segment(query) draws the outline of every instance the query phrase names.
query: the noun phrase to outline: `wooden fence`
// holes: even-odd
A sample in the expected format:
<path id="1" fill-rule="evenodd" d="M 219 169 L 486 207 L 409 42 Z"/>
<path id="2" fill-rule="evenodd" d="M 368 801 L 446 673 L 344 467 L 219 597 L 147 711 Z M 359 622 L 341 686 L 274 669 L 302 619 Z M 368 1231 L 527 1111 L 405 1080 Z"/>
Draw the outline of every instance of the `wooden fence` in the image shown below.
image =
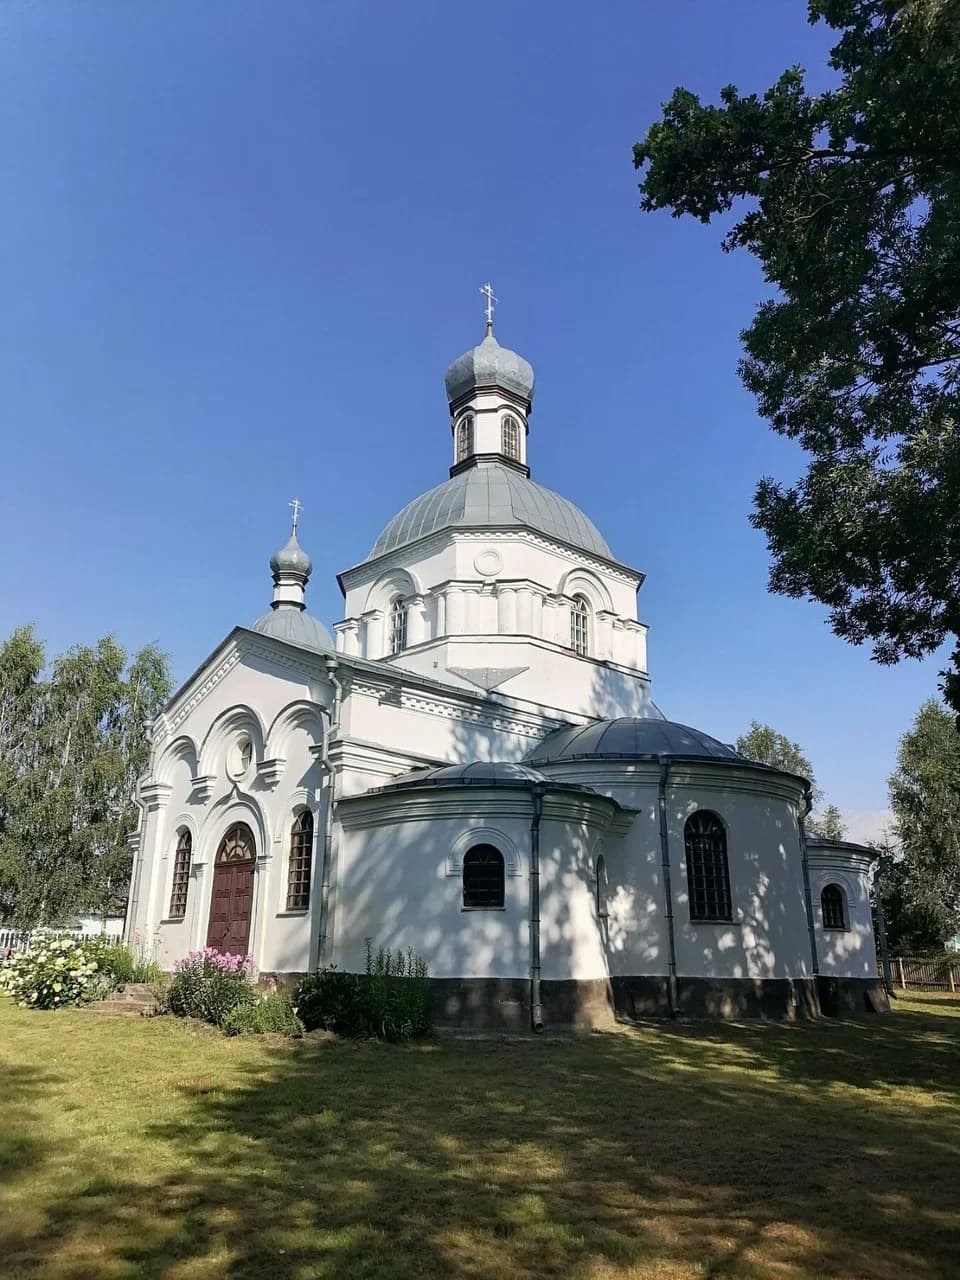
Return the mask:
<path id="1" fill-rule="evenodd" d="M 960 989 L 960 953 L 948 953 L 943 955 L 923 957 L 890 957 L 891 978 L 895 987 L 908 988 L 913 986 L 943 990 L 954 992 Z"/>
<path id="2" fill-rule="evenodd" d="M 81 941 L 100 939 L 107 943 L 115 943 L 121 940 L 120 935 L 115 933 L 104 933 L 80 930 L 56 929 L 27 931 L 0 928 L 0 962 L 11 947 L 14 952 L 25 950 L 34 942 L 45 936 L 67 937 Z"/>

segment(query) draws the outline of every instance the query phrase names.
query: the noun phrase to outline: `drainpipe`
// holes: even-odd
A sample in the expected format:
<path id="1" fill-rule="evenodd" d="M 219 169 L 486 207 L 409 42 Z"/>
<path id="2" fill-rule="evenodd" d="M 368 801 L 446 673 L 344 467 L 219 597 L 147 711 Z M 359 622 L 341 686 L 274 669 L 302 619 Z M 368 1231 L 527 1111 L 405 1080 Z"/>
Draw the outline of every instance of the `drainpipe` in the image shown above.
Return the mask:
<path id="1" fill-rule="evenodd" d="M 812 896 L 804 821 L 809 815 L 813 806 L 811 790 L 808 784 L 805 793 L 805 808 L 799 816 L 799 827 L 804 897 L 812 962 L 812 970 L 815 980 L 819 975 L 819 965 L 816 938 Z"/>
<path id="2" fill-rule="evenodd" d="M 666 796 L 666 788 L 670 765 L 669 759 L 661 755 L 658 794 L 659 829 L 661 849 L 661 857 L 668 945 L 668 998 L 671 1017 L 678 1017 L 679 1010 L 675 934 L 669 848 Z"/>
<path id="3" fill-rule="evenodd" d="M 336 773 L 331 763 L 329 754 L 330 740 L 339 731 L 342 697 L 342 684 L 336 675 L 337 661 L 333 656 L 325 657 L 326 672 L 334 692 L 333 710 L 325 714 L 326 725 L 321 746 L 320 757 L 327 781 L 327 799 L 324 823 L 324 832 L 320 892 L 320 907 L 319 928 L 315 969 L 319 970 L 325 957 L 328 929 L 331 855 L 335 800 Z"/>
<path id="4" fill-rule="evenodd" d="M 140 797 L 140 780 L 138 780 L 133 799 L 139 811 L 136 832 L 138 839 L 131 869 L 131 879 L 123 931 L 123 941 L 129 946 L 132 941 L 133 927 L 139 905 L 140 887 L 144 855 L 143 844 L 146 821 L 146 809 Z"/>
<path id="5" fill-rule="evenodd" d="M 540 852 L 540 831 L 542 816 L 543 784 L 534 784 L 530 787 L 534 810 L 531 825 L 530 879 L 530 996 L 532 1029 L 539 1034 L 544 1028 L 543 1012 L 541 998 L 540 912 L 539 858 Z"/>

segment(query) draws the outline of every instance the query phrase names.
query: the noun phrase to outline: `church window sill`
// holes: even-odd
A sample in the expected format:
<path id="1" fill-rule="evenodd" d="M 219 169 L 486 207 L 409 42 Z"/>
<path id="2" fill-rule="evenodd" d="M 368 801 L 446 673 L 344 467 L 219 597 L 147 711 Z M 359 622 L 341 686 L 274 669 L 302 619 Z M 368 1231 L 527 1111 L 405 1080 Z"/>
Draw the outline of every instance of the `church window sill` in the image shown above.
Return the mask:
<path id="1" fill-rule="evenodd" d="M 184 916 L 171 916 L 161 919 L 159 922 L 161 926 L 166 925 L 176 925 L 183 924 L 186 918 L 185 914 Z"/>
<path id="2" fill-rule="evenodd" d="M 507 910 L 506 906 L 496 907 L 473 907 L 461 906 L 461 913 L 479 913 L 502 912 Z"/>
<path id="3" fill-rule="evenodd" d="M 292 909 L 286 909 L 276 913 L 276 918 L 299 917 L 309 916 L 310 910 L 309 905 L 308 907 Z"/>

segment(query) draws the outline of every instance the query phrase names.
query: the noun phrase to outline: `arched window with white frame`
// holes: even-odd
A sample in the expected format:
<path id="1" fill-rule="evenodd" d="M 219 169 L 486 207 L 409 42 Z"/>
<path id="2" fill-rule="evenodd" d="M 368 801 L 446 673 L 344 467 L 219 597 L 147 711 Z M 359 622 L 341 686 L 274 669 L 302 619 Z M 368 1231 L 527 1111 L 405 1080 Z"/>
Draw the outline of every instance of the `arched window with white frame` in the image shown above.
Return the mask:
<path id="1" fill-rule="evenodd" d="M 173 871 L 169 912 L 169 918 L 172 920 L 184 918 L 186 914 L 192 853 L 192 837 L 189 829 L 184 828 L 178 834 Z"/>
<path id="2" fill-rule="evenodd" d="M 501 429 L 501 451 L 507 458 L 518 461 L 520 460 L 520 427 L 516 417 L 507 414 L 502 420 Z"/>
<path id="3" fill-rule="evenodd" d="M 588 656 L 590 648 L 590 610 L 589 605 L 585 597 L 577 594 L 573 599 L 571 606 L 570 625 L 570 641 L 571 647 L 579 656 Z"/>
<path id="4" fill-rule="evenodd" d="M 829 883 L 823 889 L 821 895 L 822 927 L 826 930 L 847 931 L 849 927 L 849 917 L 847 908 L 846 897 L 842 888 L 835 883 Z"/>
<path id="5" fill-rule="evenodd" d="M 464 461 L 472 454 L 474 445 L 474 418 L 472 414 L 467 414 L 457 423 L 456 432 L 456 459 L 458 463 Z"/>
<path id="6" fill-rule="evenodd" d="M 310 897 L 314 826 L 312 812 L 305 808 L 295 819 L 291 828 L 288 873 L 288 884 L 286 904 L 286 910 L 291 911 L 306 910 L 309 906 Z"/>
<path id="7" fill-rule="evenodd" d="M 407 607 L 405 602 L 400 596 L 393 600 L 390 611 L 390 627 L 389 638 L 391 654 L 398 654 L 406 648 L 407 642 Z"/>
<path id="8" fill-rule="evenodd" d="M 726 830 L 719 816 L 711 811 L 701 810 L 691 815 L 684 824 L 684 835 L 690 921 L 721 922 L 732 920 L 732 904 L 728 863 Z"/>

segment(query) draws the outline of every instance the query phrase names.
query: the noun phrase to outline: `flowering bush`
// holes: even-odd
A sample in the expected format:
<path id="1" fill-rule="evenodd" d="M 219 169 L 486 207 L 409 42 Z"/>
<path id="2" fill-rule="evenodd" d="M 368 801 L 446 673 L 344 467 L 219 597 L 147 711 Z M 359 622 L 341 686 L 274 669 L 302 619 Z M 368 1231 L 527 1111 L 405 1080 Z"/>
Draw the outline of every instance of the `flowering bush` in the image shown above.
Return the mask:
<path id="1" fill-rule="evenodd" d="M 193 952 L 176 962 L 173 977 L 167 993 L 167 1006 L 174 1015 L 195 1017 L 221 1027 L 229 1012 L 238 1006 L 255 1003 L 256 993 L 248 976 L 253 957 L 221 953 L 210 947 Z"/>
<path id="2" fill-rule="evenodd" d="M 79 940 L 65 937 L 46 937 L 38 940 L 27 950 L 15 955 L 0 968 L 0 990 L 4 991 L 22 1006 L 45 1009 L 52 1009 L 68 1005 L 80 1005 L 103 996 L 115 985 L 113 977 L 103 970 L 90 945 Z"/>

